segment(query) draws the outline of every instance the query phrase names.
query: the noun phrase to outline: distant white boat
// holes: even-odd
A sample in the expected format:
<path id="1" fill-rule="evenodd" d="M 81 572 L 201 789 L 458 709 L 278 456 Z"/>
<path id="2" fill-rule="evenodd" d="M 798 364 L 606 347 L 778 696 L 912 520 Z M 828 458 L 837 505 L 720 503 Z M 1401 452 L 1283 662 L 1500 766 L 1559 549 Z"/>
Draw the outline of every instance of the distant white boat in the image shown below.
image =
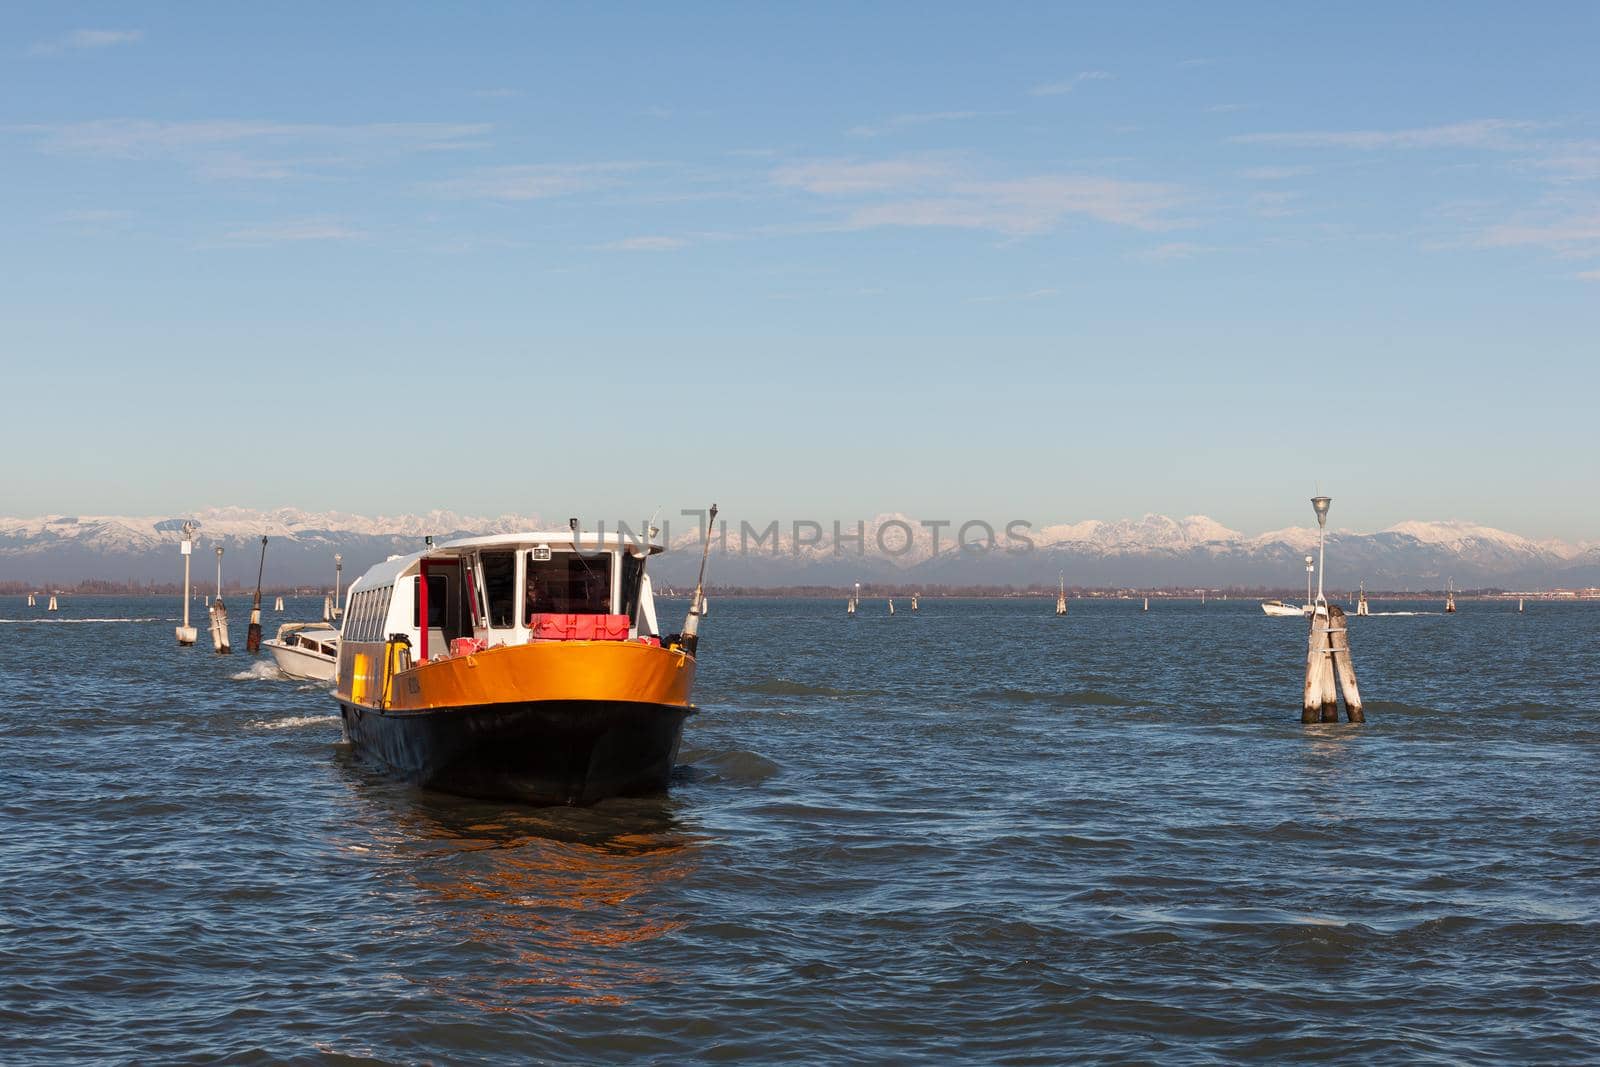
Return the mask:
<path id="1" fill-rule="evenodd" d="M 329 682 L 334 682 L 339 638 L 339 632 L 320 622 L 298 622 L 281 625 L 276 637 L 261 643 L 272 656 L 279 670 L 287 676 Z"/>
<path id="2" fill-rule="evenodd" d="M 1261 607 L 1265 615 L 1273 617 L 1290 617 L 1303 618 L 1309 613 L 1305 607 L 1286 603 L 1280 600 L 1263 601 Z"/>

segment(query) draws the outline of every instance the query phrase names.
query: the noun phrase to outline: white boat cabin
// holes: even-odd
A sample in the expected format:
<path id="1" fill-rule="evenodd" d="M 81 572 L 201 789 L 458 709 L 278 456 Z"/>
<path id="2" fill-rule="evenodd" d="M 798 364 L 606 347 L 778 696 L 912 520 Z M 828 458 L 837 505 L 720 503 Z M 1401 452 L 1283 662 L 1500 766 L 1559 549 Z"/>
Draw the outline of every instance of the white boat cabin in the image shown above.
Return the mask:
<path id="1" fill-rule="evenodd" d="M 561 531 L 495 535 L 454 540 L 373 566 L 350 586 L 340 644 L 382 642 L 395 635 L 408 637 L 414 661 L 539 640 L 660 640 L 653 595 L 645 559 L 664 550 L 661 544 L 624 534 Z"/>

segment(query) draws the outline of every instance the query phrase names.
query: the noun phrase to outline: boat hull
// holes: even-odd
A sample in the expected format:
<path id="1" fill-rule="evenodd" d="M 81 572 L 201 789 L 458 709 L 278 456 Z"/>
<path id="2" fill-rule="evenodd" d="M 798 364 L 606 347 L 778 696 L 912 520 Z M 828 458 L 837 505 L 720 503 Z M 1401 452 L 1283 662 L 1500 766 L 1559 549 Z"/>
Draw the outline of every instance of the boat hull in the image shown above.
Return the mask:
<path id="1" fill-rule="evenodd" d="M 419 786 L 465 796 L 547 805 L 585 805 L 610 797 L 655 793 L 666 790 L 690 706 L 606 700 L 547 700 L 406 711 L 380 710 L 340 700 L 344 734 L 358 754 L 382 764 L 390 772 Z"/>
<path id="2" fill-rule="evenodd" d="M 336 670 L 336 659 L 323 657 L 274 640 L 262 642 L 271 655 L 279 671 L 287 676 L 330 683 L 334 681 Z"/>

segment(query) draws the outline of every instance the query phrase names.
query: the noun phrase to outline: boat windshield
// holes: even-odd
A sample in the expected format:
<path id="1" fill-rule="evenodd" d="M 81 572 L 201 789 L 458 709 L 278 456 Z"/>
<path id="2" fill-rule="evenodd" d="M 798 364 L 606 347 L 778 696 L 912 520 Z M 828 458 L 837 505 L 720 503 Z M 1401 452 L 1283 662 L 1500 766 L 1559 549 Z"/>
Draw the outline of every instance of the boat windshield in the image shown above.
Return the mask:
<path id="1" fill-rule="evenodd" d="M 525 595 L 526 615 L 530 617 L 539 614 L 606 614 L 610 612 L 611 592 L 611 554 L 588 555 L 559 551 L 550 554 L 550 559 L 539 559 L 536 553 L 529 552 Z"/>

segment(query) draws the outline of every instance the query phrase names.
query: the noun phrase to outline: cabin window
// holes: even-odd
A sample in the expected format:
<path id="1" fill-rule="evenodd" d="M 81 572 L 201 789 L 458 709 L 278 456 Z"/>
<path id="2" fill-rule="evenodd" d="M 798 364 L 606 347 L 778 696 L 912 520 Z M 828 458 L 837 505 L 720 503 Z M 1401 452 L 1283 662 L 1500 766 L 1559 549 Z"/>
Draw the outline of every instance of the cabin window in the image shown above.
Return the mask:
<path id="1" fill-rule="evenodd" d="M 632 623 L 637 623 L 640 593 L 645 564 L 644 557 L 624 553 L 621 564 L 621 613 L 627 615 Z"/>
<path id="2" fill-rule="evenodd" d="M 483 552 L 480 557 L 483 575 L 489 625 L 495 628 L 508 628 L 513 626 L 515 621 L 516 567 L 516 556 L 514 552 Z"/>
<path id="3" fill-rule="evenodd" d="M 393 594 L 393 586 L 387 586 L 378 592 L 375 616 L 373 623 L 373 640 L 386 640 L 388 635 L 384 631 L 387 624 L 388 616 Z"/>
<path id="4" fill-rule="evenodd" d="M 608 614 L 610 610 L 611 578 L 611 559 L 609 554 L 588 557 L 576 552 L 553 553 L 553 558 L 543 561 L 530 558 L 527 565 L 526 600 L 528 616 L 548 613 L 561 614 Z"/>

